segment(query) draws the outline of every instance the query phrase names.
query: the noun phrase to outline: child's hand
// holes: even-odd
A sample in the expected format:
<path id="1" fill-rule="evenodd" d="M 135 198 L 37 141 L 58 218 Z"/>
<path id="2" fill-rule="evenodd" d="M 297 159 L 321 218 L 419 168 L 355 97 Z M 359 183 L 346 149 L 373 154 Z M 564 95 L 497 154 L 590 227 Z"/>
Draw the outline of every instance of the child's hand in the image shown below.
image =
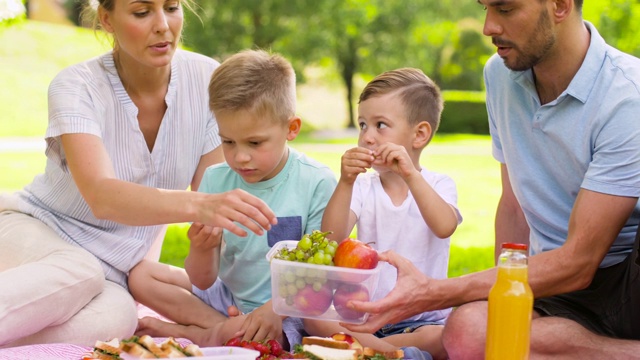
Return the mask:
<path id="1" fill-rule="evenodd" d="M 374 153 L 375 157 L 374 165 L 383 166 L 388 168 L 395 173 L 406 179 L 410 175 L 416 172 L 417 170 L 412 160 L 406 150 L 403 146 L 391 143 L 384 143 L 378 147 Z"/>
<path id="2" fill-rule="evenodd" d="M 206 251 L 214 249 L 220 246 L 222 238 L 222 228 L 209 226 L 196 222 L 194 222 L 188 230 L 187 235 L 190 241 L 190 248 L 197 249 L 200 251 Z"/>
<path id="3" fill-rule="evenodd" d="M 364 173 L 371 167 L 374 160 L 374 151 L 361 147 L 357 147 L 348 150 L 344 153 L 341 159 L 341 176 L 340 180 L 349 184 L 353 184 L 360 173 Z"/>
<path id="4" fill-rule="evenodd" d="M 282 317 L 274 312 L 270 301 L 267 302 L 247 315 L 245 320 L 240 329 L 234 336 L 238 336 L 243 335 L 243 340 L 251 341 L 252 340 L 259 341 L 267 339 L 274 339 L 281 343 L 283 342 L 282 321 L 283 321 Z"/>

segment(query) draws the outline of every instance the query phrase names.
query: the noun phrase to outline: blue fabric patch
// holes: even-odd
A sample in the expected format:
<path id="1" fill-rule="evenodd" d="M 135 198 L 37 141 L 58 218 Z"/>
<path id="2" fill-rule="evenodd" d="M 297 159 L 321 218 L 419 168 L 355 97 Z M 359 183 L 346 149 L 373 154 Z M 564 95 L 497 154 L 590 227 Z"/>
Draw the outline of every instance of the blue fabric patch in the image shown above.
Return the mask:
<path id="1" fill-rule="evenodd" d="M 278 224 L 274 226 L 267 232 L 268 242 L 269 247 L 273 247 L 277 242 L 284 240 L 300 240 L 303 234 L 302 231 L 302 216 L 292 216 L 288 217 L 277 217 Z"/>

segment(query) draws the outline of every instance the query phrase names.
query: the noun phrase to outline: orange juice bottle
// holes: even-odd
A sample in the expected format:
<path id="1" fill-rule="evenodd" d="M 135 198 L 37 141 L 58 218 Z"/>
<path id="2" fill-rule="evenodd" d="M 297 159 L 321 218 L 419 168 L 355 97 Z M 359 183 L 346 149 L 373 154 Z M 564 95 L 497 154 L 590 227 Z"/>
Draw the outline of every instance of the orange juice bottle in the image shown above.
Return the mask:
<path id="1" fill-rule="evenodd" d="M 498 261 L 497 279 L 489 294 L 488 303 L 488 314 L 487 335 L 485 353 L 485 360 L 516 360 L 529 359 L 531 321 L 533 304 L 533 294 L 528 283 L 527 252 L 527 244 L 504 243 Z"/>

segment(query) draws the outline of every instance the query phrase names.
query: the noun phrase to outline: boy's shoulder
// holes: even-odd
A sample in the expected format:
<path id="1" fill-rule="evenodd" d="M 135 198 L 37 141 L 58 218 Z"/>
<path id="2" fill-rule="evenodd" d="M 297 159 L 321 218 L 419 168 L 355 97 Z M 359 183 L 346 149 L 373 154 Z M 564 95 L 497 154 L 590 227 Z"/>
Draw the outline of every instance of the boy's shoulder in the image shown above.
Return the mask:
<path id="1" fill-rule="evenodd" d="M 208 192 L 217 192 L 226 191 L 234 188 L 238 186 L 237 182 L 240 182 L 240 176 L 234 171 L 231 168 L 226 162 L 216 164 L 212 165 L 205 169 L 201 182 L 199 191 Z"/>
<path id="2" fill-rule="evenodd" d="M 335 176 L 331 169 L 326 165 L 313 158 L 310 157 L 304 153 L 293 148 L 289 148 L 289 152 L 290 160 L 295 163 L 303 170 L 301 173 L 302 175 L 311 173 L 312 171 L 313 175 L 317 177 L 318 173 L 335 178 Z"/>

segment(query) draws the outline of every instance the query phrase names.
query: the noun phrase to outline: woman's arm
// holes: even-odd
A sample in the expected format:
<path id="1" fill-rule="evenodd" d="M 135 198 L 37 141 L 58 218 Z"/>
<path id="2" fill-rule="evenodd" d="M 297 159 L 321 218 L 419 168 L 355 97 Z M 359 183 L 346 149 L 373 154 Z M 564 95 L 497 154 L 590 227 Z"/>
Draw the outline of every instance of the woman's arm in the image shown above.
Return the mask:
<path id="1" fill-rule="evenodd" d="M 61 137 L 69 168 L 76 184 L 80 192 L 96 217 L 130 225 L 140 226 L 182 222 L 200 222 L 207 225 L 223 227 L 241 236 L 247 233 L 233 222 L 238 222 L 253 231 L 259 234 L 276 222 L 275 215 L 263 201 L 241 190 L 235 190 L 220 194 L 208 194 L 179 190 L 170 190 L 153 188 L 117 179 L 109 156 L 100 138 L 90 134 L 66 134 Z M 199 168 L 194 177 L 193 184 L 198 184 L 204 170 Z M 208 161 L 215 161 L 215 151 L 205 156 Z"/>

